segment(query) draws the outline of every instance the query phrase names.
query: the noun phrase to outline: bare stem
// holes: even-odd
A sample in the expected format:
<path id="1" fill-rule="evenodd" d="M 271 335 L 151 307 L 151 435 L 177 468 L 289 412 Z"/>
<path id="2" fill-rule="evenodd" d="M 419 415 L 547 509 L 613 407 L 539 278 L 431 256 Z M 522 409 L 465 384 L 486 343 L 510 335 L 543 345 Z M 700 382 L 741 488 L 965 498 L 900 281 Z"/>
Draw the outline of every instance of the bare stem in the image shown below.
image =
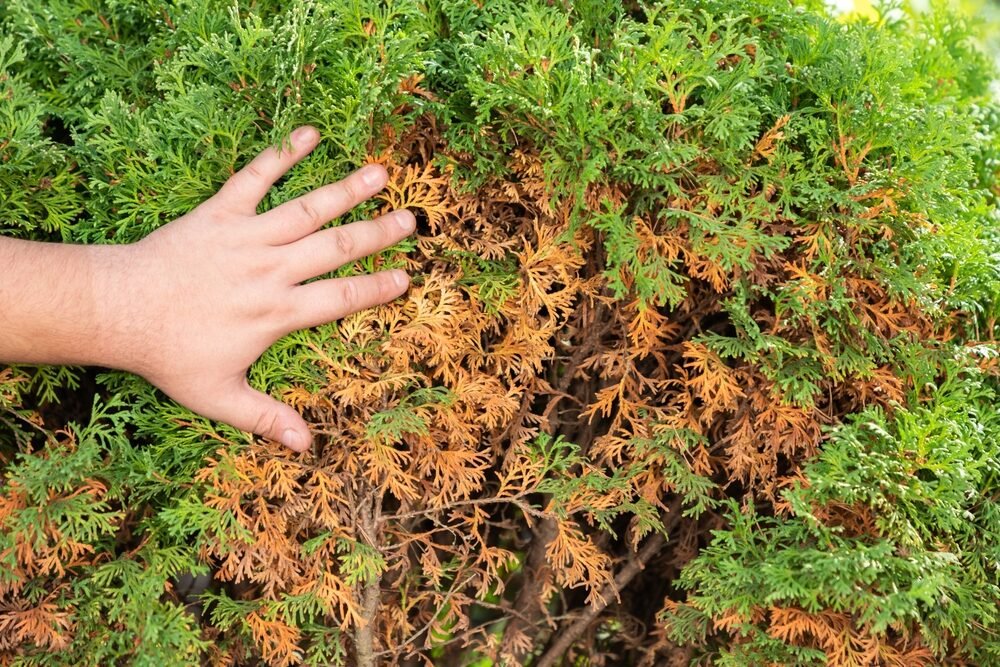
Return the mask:
<path id="1" fill-rule="evenodd" d="M 601 593 L 602 602 L 591 606 L 572 620 L 563 623 L 545 653 L 533 667 L 553 667 L 606 608 L 611 600 L 619 599 L 620 592 L 644 569 L 646 565 L 666 544 L 665 535 L 676 525 L 680 518 L 680 503 L 678 499 L 672 504 L 671 509 L 663 522 L 665 531 L 654 534 L 639 551 L 631 555 L 626 564 L 615 577 L 613 582 L 605 586 Z"/>
<path id="2" fill-rule="evenodd" d="M 380 598 L 380 577 L 375 576 L 358 585 L 355 594 L 360 601 L 361 615 L 364 620 L 355 630 L 354 637 L 357 663 L 357 667 L 374 667 L 378 664 L 375 649 L 375 628 Z M 378 505 L 374 490 L 369 487 L 365 491 L 358 515 L 358 521 L 361 535 L 365 537 L 373 547 L 378 548 L 376 527 L 377 523 Z"/>

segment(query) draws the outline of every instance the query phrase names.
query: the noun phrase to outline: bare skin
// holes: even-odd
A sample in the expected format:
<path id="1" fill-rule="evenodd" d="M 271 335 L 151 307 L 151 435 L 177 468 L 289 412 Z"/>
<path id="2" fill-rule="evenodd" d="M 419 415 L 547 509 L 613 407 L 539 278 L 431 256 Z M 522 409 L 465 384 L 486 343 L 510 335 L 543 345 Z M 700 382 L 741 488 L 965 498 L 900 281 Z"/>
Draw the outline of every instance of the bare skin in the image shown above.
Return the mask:
<path id="1" fill-rule="evenodd" d="M 280 442 L 299 453 L 309 448 L 312 438 L 306 422 L 294 409 L 248 386 L 247 368 L 276 340 L 294 330 L 316 326 L 399 297 L 410 283 L 404 271 L 384 271 L 371 275 L 322 280 L 303 285 L 304 281 L 395 244 L 413 232 L 415 221 L 409 210 L 394 211 L 376 219 L 325 229 L 324 225 L 383 189 L 388 178 L 381 165 L 368 165 L 339 182 L 326 185 L 258 216 L 256 208 L 273 183 L 318 145 L 319 132 L 305 125 L 291 134 L 291 147 L 267 149 L 225 183 L 218 193 L 184 216 L 131 245 L 93 246 L 41 243 L 0 237 L 0 360 L 8 363 L 98 365 L 140 374 L 179 403 L 200 414 Z"/>

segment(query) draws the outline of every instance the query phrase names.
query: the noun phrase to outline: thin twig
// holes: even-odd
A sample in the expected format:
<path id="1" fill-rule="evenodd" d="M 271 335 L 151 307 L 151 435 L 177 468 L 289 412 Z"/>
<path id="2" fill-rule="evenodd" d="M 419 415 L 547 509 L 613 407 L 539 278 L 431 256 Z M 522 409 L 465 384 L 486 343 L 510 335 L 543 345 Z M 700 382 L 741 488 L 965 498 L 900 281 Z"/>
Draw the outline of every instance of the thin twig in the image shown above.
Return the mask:
<path id="1" fill-rule="evenodd" d="M 646 565 L 667 543 L 664 534 L 668 534 L 681 518 L 679 499 L 672 503 L 671 510 L 664 521 L 664 531 L 655 533 L 640 550 L 631 556 L 626 564 L 615 577 L 614 582 L 605 586 L 600 595 L 604 602 L 589 607 L 570 624 L 562 626 L 556 634 L 548 649 L 533 667 L 553 667 L 593 622 L 606 608 L 612 599 L 619 599 L 620 592 L 644 569 Z"/>
<path id="2" fill-rule="evenodd" d="M 438 613 L 433 613 L 430 620 L 426 624 L 403 641 L 398 646 L 402 648 L 410 645 L 424 633 L 428 631 L 433 624 L 437 617 Z M 473 574 L 468 577 L 458 585 L 452 586 L 445 596 L 440 606 L 443 607 L 460 590 L 464 589 L 477 575 Z M 397 653 L 401 649 L 387 649 L 374 654 L 374 657 L 379 658 Z"/>
<path id="3" fill-rule="evenodd" d="M 513 504 L 527 514 L 541 518 L 547 518 L 547 514 L 528 505 L 524 500 L 526 494 L 523 493 L 507 497 L 500 497 L 478 498 L 456 501 L 442 506 L 425 508 L 421 510 L 415 510 L 400 514 L 391 514 L 383 515 L 382 521 L 397 521 L 424 516 L 462 507 L 504 503 Z"/>

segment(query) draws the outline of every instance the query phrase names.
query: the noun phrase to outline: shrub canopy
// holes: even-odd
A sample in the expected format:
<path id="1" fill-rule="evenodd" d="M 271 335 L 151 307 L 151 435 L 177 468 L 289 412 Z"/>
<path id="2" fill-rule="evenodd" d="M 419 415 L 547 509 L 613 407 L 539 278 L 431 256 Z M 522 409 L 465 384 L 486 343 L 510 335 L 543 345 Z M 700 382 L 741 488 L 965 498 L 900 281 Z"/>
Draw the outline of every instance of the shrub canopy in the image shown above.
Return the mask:
<path id="1" fill-rule="evenodd" d="M 987 89 L 993 73 L 966 24 L 942 8 L 915 15 L 897 8 L 875 19 L 833 19 L 819 2 L 692 0 L 666 2 L 385 0 L 225 3 L 212 0 L 9 0 L 0 7 L 0 232 L 21 237 L 87 243 L 130 243 L 191 210 L 254 154 L 304 122 L 320 128 L 324 142 L 270 193 L 266 209 L 378 160 L 390 170 L 390 186 L 343 222 L 406 206 L 419 218 L 416 237 L 340 271 L 342 275 L 400 266 L 415 276 L 409 294 L 394 303 L 282 339 L 251 368 L 251 382 L 303 411 L 318 436 L 313 451 L 300 455 L 189 413 L 133 375 L 77 369 L 6 367 L 0 376 L 0 665 L 486 664 L 584 664 L 861 665 L 999 664 L 1000 528 L 996 337 L 1000 302 L 1000 235 L 997 224 L 998 111 Z"/>

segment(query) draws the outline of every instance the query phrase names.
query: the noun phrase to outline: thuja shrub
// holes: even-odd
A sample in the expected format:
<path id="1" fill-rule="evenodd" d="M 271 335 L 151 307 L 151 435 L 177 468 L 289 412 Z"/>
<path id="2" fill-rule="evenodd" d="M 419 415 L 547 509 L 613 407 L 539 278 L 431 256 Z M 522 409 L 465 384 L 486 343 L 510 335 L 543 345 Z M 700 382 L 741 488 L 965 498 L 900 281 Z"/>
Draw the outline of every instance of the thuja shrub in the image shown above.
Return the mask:
<path id="1" fill-rule="evenodd" d="M 997 230 L 998 115 L 987 88 L 993 73 L 964 22 L 942 8 L 917 15 L 896 7 L 876 20 L 831 18 L 820 3 L 720 0 L 662 2 L 408 1 L 296 2 L 8 0 L 0 8 L 0 228 L 7 235 L 85 243 L 130 243 L 197 206 L 254 154 L 304 122 L 318 126 L 325 140 L 263 202 L 269 208 L 376 160 L 391 173 L 388 188 L 337 224 L 405 206 L 419 219 L 416 237 L 339 271 L 343 275 L 402 266 L 414 279 L 400 300 L 281 340 L 251 368 L 251 383 L 301 409 L 317 435 L 315 448 L 301 455 L 190 413 L 135 376 L 109 371 L 13 367 L 0 369 L 0 665 L 327 665 L 426 664 L 865 665 L 1000 664 L 1000 531 L 996 337 L 1000 300 L 1000 235 Z"/>

